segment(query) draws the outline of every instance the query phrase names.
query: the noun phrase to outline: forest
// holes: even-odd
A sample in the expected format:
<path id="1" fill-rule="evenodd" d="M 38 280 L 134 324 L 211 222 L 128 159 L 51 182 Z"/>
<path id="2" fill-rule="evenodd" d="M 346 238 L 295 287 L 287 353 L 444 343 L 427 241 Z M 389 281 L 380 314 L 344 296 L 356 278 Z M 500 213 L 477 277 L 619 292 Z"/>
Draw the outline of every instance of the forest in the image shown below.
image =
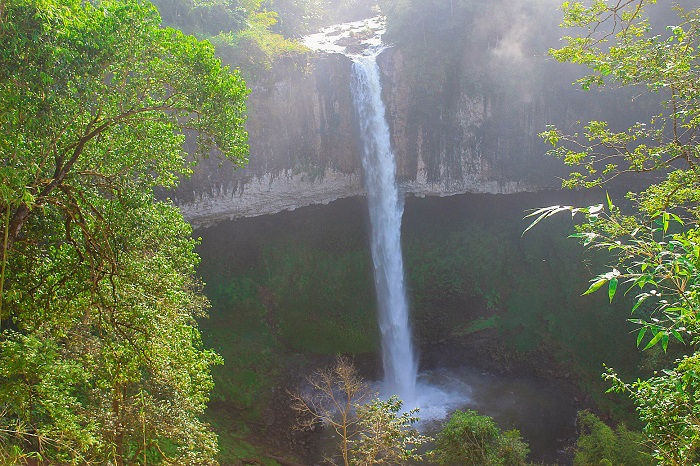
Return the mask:
<path id="1" fill-rule="evenodd" d="M 643 0 L 499 2 L 463 0 L 0 0 L 0 465 L 298 465 L 302 464 L 579 465 L 691 465 L 700 463 L 700 232 L 700 144 L 700 7 Z M 384 48 L 372 56 L 377 78 L 395 84 L 377 92 L 386 143 L 395 145 L 393 214 L 398 212 L 400 277 L 410 315 L 411 356 L 416 355 L 411 391 L 387 392 L 389 373 L 376 248 L 369 169 L 363 164 L 367 195 L 338 198 L 272 215 L 225 219 L 196 229 L 183 214 L 179 199 L 206 199 L 195 189 L 200 181 L 225 177 L 267 155 L 252 130 L 268 124 L 256 97 L 284 90 L 292 73 L 321 91 L 326 82 L 313 73 L 330 63 L 303 43 L 303 37 L 333 24 L 355 22 L 379 15 L 385 20 Z M 326 128 L 304 144 L 326 151 L 323 166 L 286 146 L 286 158 L 303 160 L 312 183 L 327 184 L 334 156 L 356 148 L 325 147 L 334 130 Z M 409 196 L 409 166 L 434 185 L 484 171 L 457 196 Z M 347 77 L 330 81 L 331 93 L 360 101 L 356 74 L 362 60 L 348 51 Z M 425 389 L 455 398 L 438 417 L 421 398 Z M 332 124 L 343 110 L 319 98 L 311 107 Z M 357 108 L 350 137 L 364 138 L 363 111 Z M 501 138 L 526 128 L 540 145 Z M 508 121 L 498 126 L 487 118 L 511 110 Z M 452 99 L 454 93 L 471 93 L 471 101 Z M 379 142 L 356 144 L 368 154 Z M 446 379 L 466 386 L 450 393 Z M 354 42 L 372 33 L 363 25 Z M 294 177 L 280 168 L 272 178 Z"/>

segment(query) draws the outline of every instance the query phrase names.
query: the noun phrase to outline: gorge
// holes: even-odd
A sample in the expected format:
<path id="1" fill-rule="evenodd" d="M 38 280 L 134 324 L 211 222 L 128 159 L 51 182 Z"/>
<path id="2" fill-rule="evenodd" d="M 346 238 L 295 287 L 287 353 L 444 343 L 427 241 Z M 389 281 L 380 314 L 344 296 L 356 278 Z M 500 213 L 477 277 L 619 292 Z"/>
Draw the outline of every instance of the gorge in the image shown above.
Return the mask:
<path id="1" fill-rule="evenodd" d="M 472 40 L 457 38 L 453 44 L 445 44 L 446 38 L 436 37 L 431 44 L 432 52 L 399 45 L 385 51 L 378 59 L 384 85 L 383 95 L 392 142 L 397 158 L 397 178 L 401 191 L 418 195 L 448 195 L 464 193 L 511 193 L 558 187 L 557 176 L 563 176 L 565 169 L 555 160 L 543 157 L 544 146 L 536 134 L 552 121 L 573 122 L 573 115 L 599 115 L 615 109 L 621 100 L 585 98 L 570 87 L 575 73 L 548 72 L 554 65 L 542 55 L 540 34 L 555 34 L 556 21 L 553 15 L 537 19 L 541 26 L 522 39 L 521 55 L 512 58 Z M 267 214 L 365 193 L 351 91 L 351 59 L 337 52 L 282 59 L 273 69 L 271 82 L 254 83 L 248 102 L 249 116 L 247 125 L 251 148 L 251 160 L 245 169 L 234 171 L 230 166 L 219 166 L 214 160 L 201 162 L 191 180 L 185 180 L 173 197 L 189 220 L 196 225 L 207 225 L 223 219 Z M 479 33 L 489 37 L 492 30 Z"/>
<path id="2" fill-rule="evenodd" d="M 700 465 L 700 8 L 695 2 L 512 0 L 3 0 L 0 4 L 0 428 L 0 465 L 70 464 L 228 466 L 376 465 Z"/>
<path id="3" fill-rule="evenodd" d="M 537 461 L 562 461 L 564 448 L 573 436 L 575 410 L 594 405 L 587 392 L 604 392 L 599 376 L 602 361 L 631 369 L 638 363 L 638 355 L 616 351 L 614 342 L 630 329 L 606 327 L 606 318 L 619 310 L 601 300 L 580 302 L 577 297 L 586 286 L 586 276 L 573 268 L 582 257 L 563 241 L 571 225 L 567 221 L 546 233 L 534 232 L 520 239 L 526 210 L 558 202 L 589 202 L 587 195 L 553 191 L 566 170 L 558 161 L 543 156 L 544 147 L 537 135 L 551 120 L 571 122 L 573 115 L 610 115 L 625 95 L 615 94 L 602 99 L 584 98 L 571 90 L 572 73 L 546 73 L 551 65 L 541 56 L 525 57 L 534 35 L 519 39 L 522 49 L 510 56 L 504 44 L 464 49 L 455 63 L 444 48 L 421 54 L 399 45 L 384 50 L 370 66 L 384 85 L 378 103 L 385 107 L 381 146 L 394 153 L 396 184 L 386 179 L 379 184 L 391 192 L 388 203 L 393 210 L 405 194 L 409 208 L 404 226 L 405 282 L 407 297 L 391 298 L 403 315 L 411 305 L 416 341 L 426 382 L 446 386 L 444 373 L 461 374 L 470 366 L 480 375 L 468 382 L 482 392 L 459 388 L 460 404 L 493 414 L 503 426 L 522 428 Z M 414 396 L 418 363 L 406 338 L 410 328 L 402 315 L 400 350 L 380 349 L 375 309 L 387 309 L 381 290 L 376 299 L 371 277 L 382 283 L 382 268 L 376 264 L 376 221 L 373 217 L 372 171 L 365 166 L 364 118 L 357 118 L 352 82 L 359 66 L 339 49 L 305 59 L 286 59 L 277 64 L 274 81 L 253 87 L 249 102 L 250 164 L 238 172 L 204 161 L 175 194 L 175 200 L 202 237 L 202 274 L 213 302 L 211 326 L 204 322 L 206 342 L 223 355 L 228 366 L 217 370 L 217 410 L 261 409 L 266 428 L 257 435 L 263 438 L 283 418 L 273 394 L 299 382 L 297 375 L 328 362 L 327 355 L 345 353 L 355 355 L 365 377 L 392 385 L 408 403 Z M 539 386 L 537 380 L 547 380 L 566 396 L 536 415 L 527 411 L 532 396 L 520 393 L 489 405 L 484 396 L 500 382 L 479 382 L 495 375 L 534 377 L 525 386 Z M 391 212 L 394 236 L 401 222 L 401 210 Z M 595 397 L 597 405 L 611 407 L 608 397 Z M 390 240 L 400 253 L 401 243 L 396 235 Z M 255 224 L 251 234 L 235 232 Z M 372 24 L 359 39 L 371 37 Z M 222 329 L 236 336 L 228 343 Z M 519 408 L 529 413 L 518 419 Z"/>
<path id="4" fill-rule="evenodd" d="M 509 195 L 463 195 L 446 198 L 407 198 L 403 222 L 403 244 L 408 298 L 411 308 L 415 344 L 425 381 L 462 394 L 461 410 L 465 406 L 495 417 L 504 428 L 519 428 L 533 450 L 532 460 L 563 463 L 560 453 L 575 434 L 573 420 L 577 408 L 591 407 L 594 399 L 605 412 L 621 410 L 620 397 L 605 395 L 606 383 L 599 378 L 602 363 L 632 369 L 640 360 L 635 351 L 621 351 L 619 341 L 628 337 L 629 325 L 610 326 L 610 321 L 624 311 L 608 303 L 604 296 L 580 297 L 589 277 L 576 266 L 587 256 L 565 238 L 571 224 L 564 219 L 522 238 L 523 210 L 556 202 L 584 203 L 591 200 L 579 194 L 546 192 Z M 313 448 L 314 443 L 302 443 L 288 427 L 294 415 L 285 413 L 285 388 L 303 386 L 305 373 L 332 363 L 335 353 L 352 354 L 364 378 L 375 381 L 384 378 L 370 242 L 370 220 L 364 198 L 352 198 L 271 215 L 228 221 L 196 231 L 202 238 L 200 271 L 213 305 L 210 318 L 201 322 L 205 344 L 223 355 L 226 364 L 213 369 L 216 380 L 211 409 L 219 413 L 231 412 L 231 423 L 252 415 L 253 437 L 277 452 L 292 444 L 295 455 Z M 442 418 L 447 413 L 433 412 L 423 405 L 418 416 Z"/>

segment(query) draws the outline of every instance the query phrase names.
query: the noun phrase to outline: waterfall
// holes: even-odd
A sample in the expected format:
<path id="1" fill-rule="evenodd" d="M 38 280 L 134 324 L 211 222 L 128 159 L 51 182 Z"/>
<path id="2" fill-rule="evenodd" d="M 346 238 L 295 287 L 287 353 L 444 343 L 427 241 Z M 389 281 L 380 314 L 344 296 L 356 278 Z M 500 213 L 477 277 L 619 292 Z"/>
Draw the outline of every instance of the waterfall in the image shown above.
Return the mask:
<path id="1" fill-rule="evenodd" d="M 390 141 L 389 127 L 385 117 L 385 107 L 381 98 L 380 72 L 376 59 L 378 51 L 369 55 L 353 56 L 353 95 L 359 119 L 360 133 L 363 145 L 363 156 L 362 160 L 365 176 L 371 226 L 371 249 L 374 267 L 374 275 L 379 311 L 379 323 L 381 332 L 384 374 L 384 391 L 389 395 L 397 394 L 407 407 L 414 406 L 417 371 L 417 362 L 412 346 L 401 247 L 401 223 L 403 212 L 403 200 L 399 195 L 396 179 L 396 164 Z"/>
<path id="2" fill-rule="evenodd" d="M 384 374 L 383 395 L 399 395 L 406 407 L 416 407 L 417 360 L 412 347 L 401 247 L 401 223 L 403 212 L 403 200 L 399 195 L 396 179 L 396 165 L 391 146 L 389 129 L 381 96 L 380 72 L 376 59 L 381 50 L 381 37 L 385 29 L 384 17 L 379 16 L 360 21 L 330 26 L 317 33 L 306 37 L 303 42 L 311 49 L 328 53 L 341 53 L 353 59 L 353 79 L 352 92 L 358 117 L 363 149 L 362 165 L 364 170 L 371 225 L 371 245 L 381 333 Z"/>
<path id="3" fill-rule="evenodd" d="M 365 178 L 371 225 L 371 246 L 381 335 L 384 378 L 381 391 L 383 396 L 398 395 L 408 409 L 421 408 L 421 419 L 437 420 L 446 418 L 451 411 L 464 406 L 469 397 L 469 387 L 460 382 L 453 386 L 452 381 L 440 385 L 450 386 L 449 392 L 433 384 L 436 379 L 426 372 L 418 382 L 417 359 L 413 349 L 401 248 L 401 224 L 403 212 L 403 198 L 399 193 L 396 178 L 396 163 L 392 149 L 385 107 L 381 98 L 382 91 L 377 57 L 382 49 L 382 35 L 385 30 L 384 17 L 379 16 L 360 21 L 330 26 L 303 39 L 306 46 L 314 50 L 326 53 L 341 53 L 352 59 L 352 93 L 359 124 L 360 135 L 363 147 L 362 162 Z"/>

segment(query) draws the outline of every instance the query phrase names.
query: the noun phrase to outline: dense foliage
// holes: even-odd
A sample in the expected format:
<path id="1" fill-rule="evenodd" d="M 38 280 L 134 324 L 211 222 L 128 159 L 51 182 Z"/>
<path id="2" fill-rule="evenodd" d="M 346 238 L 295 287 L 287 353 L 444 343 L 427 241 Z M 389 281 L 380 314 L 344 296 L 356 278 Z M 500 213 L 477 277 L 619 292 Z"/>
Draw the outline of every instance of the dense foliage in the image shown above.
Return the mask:
<path id="1" fill-rule="evenodd" d="M 245 88 L 240 76 L 222 67 L 211 46 L 173 29 L 161 28 L 158 13 L 150 4 L 135 0 L 86 2 L 66 0 L 7 0 L 0 5 L 0 203 L 2 237 L 0 295 L 0 454 L 12 462 L 31 457 L 61 464 L 212 463 L 217 449 L 215 436 L 199 418 L 213 383 L 208 368 L 221 360 L 202 346 L 195 319 L 205 315 L 208 304 L 193 273 L 198 260 L 189 227 L 171 203 L 154 199 L 154 188 L 175 186 L 178 176 L 190 172 L 183 146 L 187 138 L 194 160 L 216 153 L 240 165 L 247 157 L 246 135 L 243 129 Z"/>
<path id="2" fill-rule="evenodd" d="M 260 83 L 264 81 L 276 61 L 282 57 L 305 53 L 306 49 L 298 43 L 280 34 L 276 27 L 279 23 L 280 17 L 277 12 L 269 9 L 267 4 L 261 0 L 218 0 L 207 2 L 202 2 L 195 0 L 155 0 L 154 4 L 158 7 L 164 24 L 175 27 L 208 39 L 215 45 L 217 54 L 226 63 L 238 68 L 250 84 Z M 300 24 L 294 27 L 304 27 Z M 288 2 L 294 4 L 298 2 Z"/>
<path id="3" fill-rule="evenodd" d="M 239 32 L 247 28 L 257 14 L 272 13 L 278 19 L 272 27 L 271 31 L 291 39 L 314 31 L 323 25 L 327 25 L 369 17 L 373 12 L 372 7 L 375 2 L 370 0 L 210 0 L 206 1 L 196 0 L 154 0 L 154 4 L 158 7 L 164 22 L 177 27 L 187 32 L 212 36 L 222 32 Z"/>
<path id="4" fill-rule="evenodd" d="M 527 464 L 526 459 L 529 452 L 529 446 L 521 439 L 519 431 L 513 430 L 502 432 L 490 417 L 480 415 L 475 411 L 471 410 L 463 411 L 457 410 L 452 415 L 447 423 L 437 435 L 435 448 L 432 454 L 437 463 L 441 465 L 450 465 L 455 464 L 476 466 L 481 465 L 522 466 Z"/>
<path id="5" fill-rule="evenodd" d="M 534 371 L 543 376 L 571 374 L 594 398 L 605 412 L 625 413 L 628 408 L 618 397 L 604 394 L 606 384 L 599 377 L 603 360 L 626 372 L 640 363 L 634 347 L 620 348 L 632 325 L 609 325 L 626 307 L 609 304 L 605 296 L 579 299 L 589 275 L 578 267 L 585 254 L 564 238 L 572 223 L 564 218 L 521 238 L 523 223 L 519 217 L 524 209 L 562 199 L 557 192 L 511 196 L 472 195 L 439 199 L 408 199 L 403 224 L 403 241 L 416 341 L 423 358 L 443 364 L 481 363 L 502 372 Z M 379 341 L 371 257 L 366 247 L 365 206 L 361 199 L 348 199 L 323 207 L 313 207 L 270 216 L 236 220 L 198 231 L 203 238 L 199 251 L 203 259 L 200 269 L 212 304 L 211 319 L 202 323 L 205 342 L 223 356 L 227 365 L 214 368 L 216 409 L 236 413 L 226 425 L 236 422 L 262 426 L 270 417 L 265 407 L 274 401 L 276 388 L 298 372 L 299 354 L 312 363 L 321 355 L 377 353 Z M 233 440 L 221 444 L 233 462 L 251 456 L 237 449 Z M 593 269 L 604 266 L 603 260 L 587 255 Z M 246 245 L 245 251 L 231 246 L 232 242 Z"/>
<path id="6" fill-rule="evenodd" d="M 607 464 L 611 465 L 642 466 L 653 464 L 651 456 L 645 449 L 645 436 L 641 433 L 628 430 L 625 425 L 621 423 L 614 430 L 603 422 L 593 414 L 587 411 L 580 411 L 578 417 L 578 427 L 581 433 L 577 441 L 573 462 L 575 466 L 600 465 Z"/>
<path id="7" fill-rule="evenodd" d="M 630 0 L 621 2 L 564 3 L 564 26 L 576 31 L 565 39 L 567 45 L 551 53 L 557 60 L 586 65 L 591 73 L 578 81 L 583 89 L 606 86 L 633 86 L 639 94 L 648 93 L 660 103 L 655 115 L 626 128 L 617 128 L 607 122 L 591 120 L 580 134 L 568 135 L 553 127 L 542 135 L 554 148 L 551 152 L 573 167 L 574 171 L 564 185 L 571 187 L 592 187 L 632 174 L 647 174 L 648 187 L 627 194 L 633 205 L 629 208 L 617 207 L 610 198 L 601 204 L 585 208 L 555 207 L 540 210 L 534 222 L 560 211 L 582 212 L 588 220 L 576 234 L 587 246 L 614 251 L 618 260 L 609 270 L 595 278 L 588 293 L 605 286 L 612 301 L 621 285 L 626 285 L 625 292 L 635 296 L 632 321 L 638 325 L 637 346 L 647 349 L 659 344 L 666 351 L 673 340 L 683 345 L 686 355 L 669 367 L 658 367 L 654 377 L 626 384 L 612 369 L 606 375 L 613 382 L 615 390 L 628 392 L 634 401 L 657 460 L 662 464 L 696 464 L 700 447 L 700 381 L 698 370 L 700 334 L 698 292 L 700 284 L 699 202 L 699 176 L 700 74 L 700 9 L 674 7 L 677 21 L 663 29 L 654 29 L 646 10 L 654 7 L 654 0 Z"/>

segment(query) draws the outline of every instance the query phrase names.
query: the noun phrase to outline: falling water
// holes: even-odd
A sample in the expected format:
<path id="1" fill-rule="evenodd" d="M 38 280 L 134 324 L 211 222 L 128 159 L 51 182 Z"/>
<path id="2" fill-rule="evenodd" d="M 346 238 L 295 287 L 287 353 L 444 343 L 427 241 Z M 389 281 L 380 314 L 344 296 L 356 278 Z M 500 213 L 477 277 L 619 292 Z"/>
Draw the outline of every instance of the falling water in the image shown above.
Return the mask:
<path id="1" fill-rule="evenodd" d="M 417 364 L 412 345 L 408 314 L 408 304 L 405 289 L 400 233 L 403 210 L 403 200 L 399 195 L 396 179 L 396 164 L 390 141 L 389 129 L 385 116 L 385 107 L 381 98 L 380 74 L 376 59 L 378 51 L 372 54 L 353 57 L 353 95 L 359 118 L 360 130 L 364 152 L 362 160 L 365 175 L 371 225 L 371 247 L 379 310 L 379 322 L 381 331 L 384 373 L 384 391 L 388 394 L 397 394 L 407 406 L 412 406 L 415 398 Z"/>
<path id="2" fill-rule="evenodd" d="M 396 394 L 403 400 L 406 408 L 420 408 L 421 428 L 435 428 L 434 421 L 442 421 L 457 409 L 484 409 L 487 414 L 507 419 L 511 416 L 521 416 L 529 422 L 534 418 L 527 407 L 534 408 L 533 412 L 555 414 L 546 424 L 553 428 L 552 432 L 568 432 L 571 428 L 571 410 L 562 404 L 553 409 L 539 407 L 538 402 L 522 402 L 523 398 L 533 400 L 540 394 L 547 404 L 554 398 L 541 389 L 531 396 L 527 390 L 515 390 L 512 380 L 503 384 L 487 374 L 477 373 L 468 368 L 457 370 L 440 369 L 417 374 L 417 360 L 412 347 L 403 270 L 400 234 L 403 206 L 396 182 L 396 166 L 382 100 L 379 68 L 376 60 L 382 46 L 381 37 L 385 29 L 383 17 L 376 17 L 365 20 L 331 26 L 304 38 L 305 45 L 314 50 L 331 54 L 340 53 L 353 59 L 353 95 L 357 112 L 364 152 L 362 162 L 365 174 L 371 224 L 371 247 L 378 301 L 385 378 L 382 391 L 384 396 Z M 542 420 L 536 420 L 535 432 L 542 431 Z M 561 405 L 567 412 L 559 413 Z"/>

